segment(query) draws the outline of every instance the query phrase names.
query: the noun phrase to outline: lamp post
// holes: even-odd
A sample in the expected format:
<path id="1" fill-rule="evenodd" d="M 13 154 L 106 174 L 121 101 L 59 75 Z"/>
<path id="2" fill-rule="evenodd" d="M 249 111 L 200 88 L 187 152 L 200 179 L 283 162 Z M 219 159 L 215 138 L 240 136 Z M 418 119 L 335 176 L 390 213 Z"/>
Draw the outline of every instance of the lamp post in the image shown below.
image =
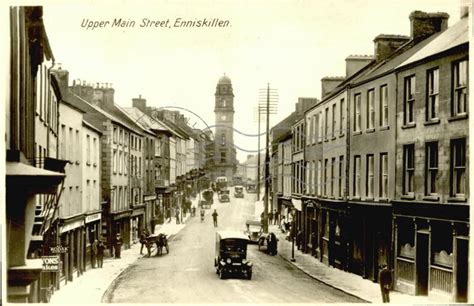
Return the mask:
<path id="1" fill-rule="evenodd" d="M 295 224 L 296 226 L 295 219 L 295 212 L 294 207 L 291 212 L 292 217 L 292 221 L 291 234 L 290 232 L 292 239 L 292 256 L 291 261 L 294 262 L 296 261 L 294 256 L 295 248 Z"/>

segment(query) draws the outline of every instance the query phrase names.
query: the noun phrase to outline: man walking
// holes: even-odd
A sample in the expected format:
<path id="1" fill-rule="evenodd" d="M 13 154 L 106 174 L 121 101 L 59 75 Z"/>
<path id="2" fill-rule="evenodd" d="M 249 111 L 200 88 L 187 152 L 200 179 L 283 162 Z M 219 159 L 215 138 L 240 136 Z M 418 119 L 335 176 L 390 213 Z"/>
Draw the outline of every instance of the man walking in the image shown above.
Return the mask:
<path id="1" fill-rule="evenodd" d="M 216 210 L 217 209 L 215 209 L 212 215 L 214 224 L 214 227 L 217 227 L 218 225 L 217 220 L 218 214 Z"/>
<path id="2" fill-rule="evenodd" d="M 271 211 L 268 213 L 268 217 L 269 221 L 268 223 L 269 225 L 273 224 L 273 213 Z"/>
<path id="3" fill-rule="evenodd" d="M 142 254 L 143 248 L 145 245 L 146 247 L 147 240 L 147 236 L 148 238 L 149 234 L 147 230 L 143 229 L 141 232 L 140 239 L 141 246 L 140 250 L 140 254 Z"/>
<path id="4" fill-rule="evenodd" d="M 114 249 L 115 257 L 116 259 L 120 259 L 121 253 L 121 246 L 123 242 L 122 238 L 121 237 L 120 233 L 117 233 L 116 236 L 114 243 Z"/>
<path id="5" fill-rule="evenodd" d="M 98 241 L 96 238 L 92 244 L 91 249 L 92 260 L 91 262 L 92 268 L 96 268 L 96 264 L 98 252 Z"/>
<path id="6" fill-rule="evenodd" d="M 177 207 L 175 215 L 176 219 L 176 224 L 180 224 L 180 220 L 179 216 L 180 218 L 180 213 L 178 208 Z"/>
<path id="7" fill-rule="evenodd" d="M 381 268 L 380 272 L 379 273 L 379 279 L 382 296 L 383 303 L 389 303 L 390 301 L 389 295 L 390 289 L 390 287 L 392 283 L 392 279 L 391 272 L 388 268 L 386 264 L 382 264 L 380 268 Z"/>
<path id="8" fill-rule="evenodd" d="M 98 268 L 102 268 L 103 264 L 103 260 L 104 254 L 105 246 L 102 240 L 100 240 L 97 245 L 97 256 Z"/>

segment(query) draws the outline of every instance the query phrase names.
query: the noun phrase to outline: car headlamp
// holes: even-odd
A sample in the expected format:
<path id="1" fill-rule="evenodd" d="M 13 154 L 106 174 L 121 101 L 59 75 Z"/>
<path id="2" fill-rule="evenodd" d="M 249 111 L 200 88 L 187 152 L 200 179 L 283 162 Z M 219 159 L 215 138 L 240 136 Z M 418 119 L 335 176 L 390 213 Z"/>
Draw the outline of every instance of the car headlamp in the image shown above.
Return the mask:
<path id="1" fill-rule="evenodd" d="M 221 260 L 220 263 L 223 267 L 224 266 L 226 265 L 225 261 Z"/>
<path id="2" fill-rule="evenodd" d="M 247 260 L 245 259 L 243 259 L 242 262 L 243 264 L 247 264 Z"/>
<path id="3" fill-rule="evenodd" d="M 231 264 L 232 262 L 230 258 L 227 258 L 226 262 L 228 263 L 226 264 Z"/>

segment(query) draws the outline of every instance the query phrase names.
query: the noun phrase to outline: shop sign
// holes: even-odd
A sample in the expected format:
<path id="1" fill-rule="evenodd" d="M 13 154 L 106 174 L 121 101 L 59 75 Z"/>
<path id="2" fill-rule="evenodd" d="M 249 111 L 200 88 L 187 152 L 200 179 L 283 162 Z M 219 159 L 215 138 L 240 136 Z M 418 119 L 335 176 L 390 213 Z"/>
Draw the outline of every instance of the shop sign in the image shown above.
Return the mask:
<path id="1" fill-rule="evenodd" d="M 41 257 L 42 261 L 42 270 L 45 271 L 56 272 L 60 270 L 60 259 L 59 255 L 55 255 L 51 256 L 43 256 Z"/>
<path id="2" fill-rule="evenodd" d="M 68 247 L 63 246 L 59 245 L 58 246 L 50 247 L 50 249 L 51 253 L 56 254 L 67 253 L 68 251 Z"/>
<path id="3" fill-rule="evenodd" d="M 147 195 L 149 196 L 144 196 L 144 201 L 149 201 L 156 200 L 157 196 L 155 195 Z"/>
<path id="4" fill-rule="evenodd" d="M 83 224 L 83 220 L 77 220 L 77 221 L 62 225 L 61 228 L 60 232 L 62 233 L 67 232 L 78 227 L 81 227 Z"/>
<path id="5" fill-rule="evenodd" d="M 101 213 L 97 213 L 90 215 L 86 216 L 85 221 L 85 223 L 88 223 L 96 221 L 101 219 Z"/>

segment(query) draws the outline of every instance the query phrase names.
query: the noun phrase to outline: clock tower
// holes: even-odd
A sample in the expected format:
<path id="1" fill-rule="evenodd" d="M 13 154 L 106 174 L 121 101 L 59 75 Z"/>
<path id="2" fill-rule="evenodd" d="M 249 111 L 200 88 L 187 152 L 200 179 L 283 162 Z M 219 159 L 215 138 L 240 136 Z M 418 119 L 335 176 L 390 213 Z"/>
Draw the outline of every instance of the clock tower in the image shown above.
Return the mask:
<path id="1" fill-rule="evenodd" d="M 236 153 L 233 136 L 234 110 L 234 97 L 231 79 L 224 75 L 219 80 L 216 88 L 215 97 L 215 129 L 214 140 L 215 144 L 214 149 L 214 178 L 220 176 L 226 176 L 229 182 L 231 182 L 237 168 Z"/>

